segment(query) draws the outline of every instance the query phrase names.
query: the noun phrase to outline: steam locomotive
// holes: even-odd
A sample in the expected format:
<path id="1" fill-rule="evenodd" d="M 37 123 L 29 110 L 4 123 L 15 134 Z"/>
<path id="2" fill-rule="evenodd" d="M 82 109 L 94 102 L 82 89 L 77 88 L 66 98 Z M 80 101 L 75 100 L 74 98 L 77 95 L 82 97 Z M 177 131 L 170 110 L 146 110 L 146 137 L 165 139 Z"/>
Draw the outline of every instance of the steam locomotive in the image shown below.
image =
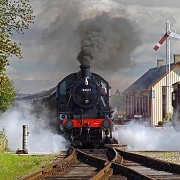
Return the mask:
<path id="1" fill-rule="evenodd" d="M 49 111 L 48 115 L 51 120 L 55 120 L 58 124 L 58 129 L 60 133 L 63 133 L 65 138 L 69 140 L 73 144 L 79 144 L 83 145 L 85 144 L 92 143 L 98 146 L 103 143 L 103 137 L 107 138 L 112 139 L 113 119 L 113 112 L 110 106 L 109 101 L 109 96 L 110 87 L 108 82 L 99 75 L 94 73 L 91 73 L 90 69 L 90 65 L 80 65 L 80 72 L 70 74 L 63 79 L 57 86 L 47 91 L 19 98 L 21 99 L 30 100 L 35 108 L 35 113 L 36 111 L 38 117 L 43 110 L 44 105 Z"/>

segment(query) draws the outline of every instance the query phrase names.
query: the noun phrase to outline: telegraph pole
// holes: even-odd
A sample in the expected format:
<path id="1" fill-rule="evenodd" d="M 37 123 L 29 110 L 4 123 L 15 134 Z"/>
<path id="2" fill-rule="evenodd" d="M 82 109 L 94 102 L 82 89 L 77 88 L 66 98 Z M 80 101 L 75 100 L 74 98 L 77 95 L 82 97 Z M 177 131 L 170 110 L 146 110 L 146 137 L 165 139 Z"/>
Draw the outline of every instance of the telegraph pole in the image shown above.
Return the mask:
<path id="1" fill-rule="evenodd" d="M 167 38 L 166 41 L 166 113 L 169 113 L 170 109 L 170 94 L 171 90 L 170 85 L 171 87 L 170 76 L 170 38 Z M 169 34 L 170 32 L 170 21 L 167 21 L 166 24 L 166 33 Z"/>

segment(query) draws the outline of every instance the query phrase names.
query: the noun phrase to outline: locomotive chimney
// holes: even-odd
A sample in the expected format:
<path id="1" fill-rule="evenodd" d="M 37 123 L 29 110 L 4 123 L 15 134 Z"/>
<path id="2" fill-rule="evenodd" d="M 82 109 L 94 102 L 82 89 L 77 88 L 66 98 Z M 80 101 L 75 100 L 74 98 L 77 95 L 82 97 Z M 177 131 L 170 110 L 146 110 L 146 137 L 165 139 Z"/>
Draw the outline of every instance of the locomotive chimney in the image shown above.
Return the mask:
<path id="1" fill-rule="evenodd" d="M 81 71 L 81 77 L 84 78 L 90 78 L 91 77 L 90 66 L 91 65 L 80 65 Z"/>

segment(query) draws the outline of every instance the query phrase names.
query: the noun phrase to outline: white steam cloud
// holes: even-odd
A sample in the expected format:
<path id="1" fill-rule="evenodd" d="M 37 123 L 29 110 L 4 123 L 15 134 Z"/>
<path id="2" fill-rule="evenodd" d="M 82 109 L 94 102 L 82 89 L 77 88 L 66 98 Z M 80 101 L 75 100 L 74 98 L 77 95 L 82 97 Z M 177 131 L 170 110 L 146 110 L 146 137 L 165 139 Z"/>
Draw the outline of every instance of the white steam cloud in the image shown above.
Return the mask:
<path id="1" fill-rule="evenodd" d="M 129 124 L 123 127 L 118 129 L 115 133 L 115 138 L 119 139 L 120 144 L 126 144 L 127 146 L 127 150 L 132 151 L 134 150 L 139 151 L 139 150 L 144 151 L 154 150 L 159 151 L 180 151 L 180 132 L 179 132 L 175 130 L 171 127 L 164 127 L 163 129 L 159 129 L 153 128 L 146 126 L 143 124 L 136 123 L 134 122 L 130 122 Z"/>
<path id="2" fill-rule="evenodd" d="M 28 138 L 28 152 L 35 152 L 50 153 L 59 152 L 62 150 L 66 149 L 66 145 L 68 145 L 68 144 L 64 138 L 56 133 L 53 132 L 53 129 L 50 128 L 49 123 L 47 119 L 45 114 L 37 120 L 36 116 L 32 113 L 32 106 L 29 104 L 24 102 L 20 102 L 22 103 L 19 103 L 18 107 L 12 107 L 6 112 L 0 115 L 0 128 L 1 130 L 4 126 L 5 128 L 7 133 L 8 143 L 8 147 L 10 151 L 15 151 L 19 148 L 20 149 L 22 149 L 22 125 L 28 125 L 28 129 L 29 133 Z"/>

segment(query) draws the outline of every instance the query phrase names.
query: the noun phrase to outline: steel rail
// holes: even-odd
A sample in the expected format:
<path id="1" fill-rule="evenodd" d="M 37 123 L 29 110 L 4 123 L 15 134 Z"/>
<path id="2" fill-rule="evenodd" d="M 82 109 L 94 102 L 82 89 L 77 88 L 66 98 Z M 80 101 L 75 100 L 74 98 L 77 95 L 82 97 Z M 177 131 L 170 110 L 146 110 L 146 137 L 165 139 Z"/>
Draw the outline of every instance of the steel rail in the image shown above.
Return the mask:
<path id="1" fill-rule="evenodd" d="M 113 169 L 113 173 L 112 177 L 116 175 L 116 176 L 119 175 L 127 177 L 131 179 L 141 179 L 152 180 L 154 179 L 150 178 L 147 176 L 136 171 L 124 166 L 121 164 L 123 160 L 122 156 L 120 156 L 120 155 L 117 151 L 117 150 L 113 148 L 108 149 L 112 151 L 112 149 L 113 149 L 113 153 L 115 153 L 114 157 L 111 161 L 112 165 L 111 168 Z"/>
<path id="2" fill-rule="evenodd" d="M 127 152 L 120 150 L 116 149 L 117 152 L 125 159 L 131 160 L 138 163 L 143 164 L 144 164 L 148 167 L 149 165 L 149 167 L 153 167 L 155 169 L 164 171 L 168 171 L 168 172 L 180 174 L 180 165 L 176 164 L 161 160 L 152 158 L 153 157 L 149 157 L 133 153 Z"/>
<path id="3" fill-rule="evenodd" d="M 119 179 L 124 178 L 124 179 L 127 177 L 131 179 L 143 179 L 152 180 L 152 178 L 150 178 L 147 176 L 120 164 L 117 163 L 121 163 L 123 159 L 122 158 L 117 151 L 113 148 L 110 148 L 108 145 L 107 149 L 108 148 L 106 153 L 108 161 L 103 158 L 96 157 L 101 155 L 97 154 L 96 156 L 91 154 L 87 154 L 84 152 L 80 152 L 81 155 L 82 153 L 86 163 L 90 163 L 91 161 L 91 165 L 98 166 L 99 166 L 100 170 L 91 178 L 91 180 L 102 179 L 107 179 L 111 177 L 113 180 L 113 177 L 117 179 L 118 177 Z M 91 159 L 96 158 L 93 160 Z M 91 160 L 88 159 L 90 158 Z"/>
<path id="4" fill-rule="evenodd" d="M 113 171 L 109 168 L 111 168 L 112 163 L 102 158 L 96 157 L 92 155 L 90 155 L 82 151 L 81 152 L 78 148 L 77 153 L 78 151 L 77 158 L 84 162 L 88 164 L 96 167 L 98 171 L 94 176 L 89 179 L 93 180 L 108 179 L 111 175 L 112 177 Z"/>
<path id="5" fill-rule="evenodd" d="M 180 166 L 172 163 L 163 162 L 161 165 L 157 165 L 159 160 L 136 154 L 127 152 L 113 148 L 108 148 L 103 152 L 101 148 L 98 152 L 98 149 L 92 151 L 86 150 L 82 150 L 71 148 L 67 151 L 67 155 L 65 159 L 59 162 L 53 164 L 49 166 L 21 178 L 20 180 L 45 179 L 43 178 L 57 179 L 61 179 L 73 177 L 74 179 L 78 178 L 82 178 L 94 180 L 98 179 L 102 180 L 111 178 L 118 179 L 116 178 L 123 179 L 127 178 L 132 179 L 145 179 L 150 180 L 157 179 L 157 177 L 164 178 L 162 177 L 167 177 L 171 174 L 161 174 L 161 170 L 168 172 L 168 171 L 175 172 L 179 172 Z M 144 172 L 143 169 L 151 170 L 149 172 L 153 171 L 153 175 Z M 157 174 L 153 169 L 158 169 Z M 173 174 L 173 177 L 176 178 L 176 174 Z M 147 165 L 151 167 L 147 169 Z M 105 152 L 106 156 L 103 156 Z M 152 168 L 152 164 L 155 166 Z"/>
<path id="6" fill-rule="evenodd" d="M 112 163 L 107 160 L 90 155 L 85 153 L 86 152 L 81 151 L 78 149 L 71 148 L 67 151 L 67 155 L 65 159 L 60 162 L 54 163 L 51 165 L 36 171 L 27 175 L 26 175 L 19 179 L 20 180 L 28 180 L 39 179 L 43 179 L 46 177 L 50 178 L 52 176 L 56 175 L 56 171 L 57 171 L 57 175 L 63 172 L 71 167 L 71 161 L 75 159 L 80 160 L 80 161 L 92 166 L 96 168 L 97 173 L 89 179 L 95 180 L 98 179 L 108 179 L 111 175 L 112 177 L 113 172 L 111 168 Z M 111 151 L 115 154 L 113 155 L 116 155 L 115 151 Z M 112 158 L 115 159 L 117 159 L 116 158 L 111 155 Z"/>
<path id="7" fill-rule="evenodd" d="M 112 176 L 113 172 L 110 168 L 111 168 L 112 164 L 111 162 L 108 162 L 103 169 L 102 169 L 98 172 L 91 178 L 89 179 L 92 180 L 103 180 L 108 179 Z"/>
<path id="8" fill-rule="evenodd" d="M 142 173 L 145 175 L 149 178 L 156 179 L 158 178 L 161 179 L 165 178 L 166 179 L 170 177 L 176 179 L 180 178 L 180 165 L 153 158 L 137 154 L 129 152 L 121 151 L 123 150 L 116 149 L 116 150 L 120 155 L 122 158 L 122 160 L 121 165 L 125 167 L 129 166 L 128 163 L 129 160 L 130 162 L 130 168 L 134 170 L 138 169 L 138 171 L 141 175 Z M 144 167 L 144 170 L 141 169 Z M 133 164 L 134 162 L 134 166 Z"/>
<path id="9" fill-rule="evenodd" d="M 48 166 L 35 171 L 35 172 L 30 173 L 18 179 L 21 180 L 32 180 L 39 177 L 44 176 L 46 176 L 50 174 L 54 169 L 58 168 L 58 171 L 62 171 L 62 172 L 66 170 L 66 169 L 70 167 L 70 161 L 72 161 L 76 156 L 76 151 L 72 146 L 67 153 L 66 157 L 61 162 L 57 162 L 52 164 Z"/>
<path id="10" fill-rule="evenodd" d="M 130 167 L 123 166 L 122 164 L 114 163 L 116 162 L 112 163 L 113 173 L 113 175 L 121 175 L 127 177 L 129 179 L 135 179 L 140 180 L 138 179 L 149 180 L 154 180 L 154 178 L 151 178 L 144 174 L 142 174 L 134 170 L 129 168 Z"/>

